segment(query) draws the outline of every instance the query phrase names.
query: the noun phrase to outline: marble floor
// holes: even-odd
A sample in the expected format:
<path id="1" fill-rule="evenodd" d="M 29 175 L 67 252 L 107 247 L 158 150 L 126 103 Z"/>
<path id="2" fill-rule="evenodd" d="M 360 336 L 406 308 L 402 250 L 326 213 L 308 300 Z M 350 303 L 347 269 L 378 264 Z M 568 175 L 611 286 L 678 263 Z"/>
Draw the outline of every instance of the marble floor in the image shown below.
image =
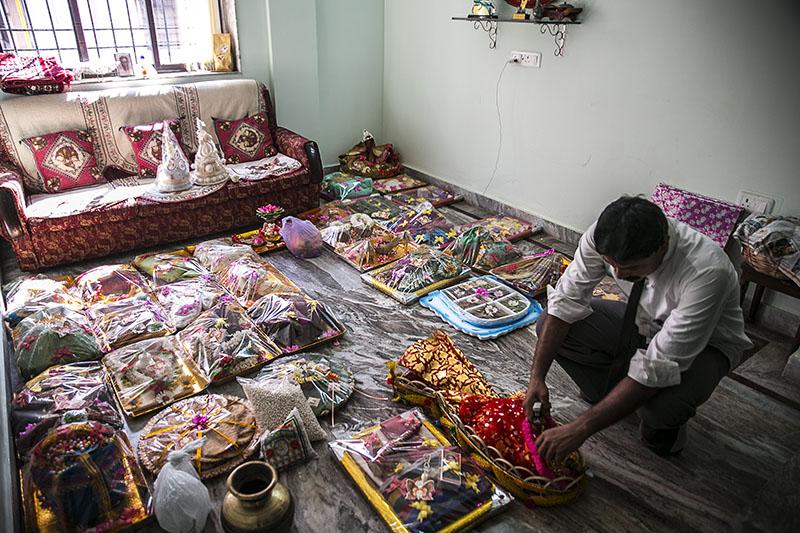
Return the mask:
<path id="1" fill-rule="evenodd" d="M 576 503 L 563 507 L 530 509 L 515 501 L 507 511 L 476 528 L 485 532 L 570 531 L 800 531 L 800 411 L 741 382 L 725 378 L 707 403 L 703 405 L 690 423 L 688 446 L 680 456 L 666 459 L 652 454 L 640 445 L 635 415 L 589 439 L 582 449 L 592 474 L 586 490 Z M 406 346 L 440 328 L 445 330 L 495 385 L 508 392 L 524 388 L 537 341 L 532 326 L 491 341 L 480 341 L 453 330 L 420 305 L 405 307 L 362 283 L 357 272 L 328 251 L 318 258 L 302 261 L 281 250 L 267 258 L 313 296 L 328 304 L 349 329 L 343 340 L 317 350 L 347 363 L 355 373 L 360 390 L 338 415 L 333 429 L 327 420 L 321 423 L 333 436 L 343 434 L 359 424 L 397 414 L 407 407 L 390 402 L 391 390 L 385 383 L 386 362 L 399 356 Z M 319 459 L 282 476 L 296 501 L 294 532 L 333 532 L 388 531 L 338 465 L 324 442 L 317 444 Z M 577 388 L 556 364 L 548 377 L 557 420 L 570 421 L 589 406 L 578 397 Z M 441 211 L 455 222 L 471 220 L 486 213 L 462 202 Z M 224 476 L 209 483 L 216 504 L 206 531 L 220 531 L 219 506 L 224 490 Z M 523 241 L 523 246 L 531 250 L 554 245 L 568 254 L 575 249 L 542 234 Z M 243 394 L 235 383 L 212 387 L 209 392 Z M 148 419 L 128 420 L 128 429 L 134 440 Z M 20 274 L 6 254 L 4 282 Z M 58 270 L 75 272 L 88 268 L 85 264 Z M 97 262 L 93 264 L 129 259 L 131 254 Z M 155 524 L 147 530 L 159 531 Z"/>

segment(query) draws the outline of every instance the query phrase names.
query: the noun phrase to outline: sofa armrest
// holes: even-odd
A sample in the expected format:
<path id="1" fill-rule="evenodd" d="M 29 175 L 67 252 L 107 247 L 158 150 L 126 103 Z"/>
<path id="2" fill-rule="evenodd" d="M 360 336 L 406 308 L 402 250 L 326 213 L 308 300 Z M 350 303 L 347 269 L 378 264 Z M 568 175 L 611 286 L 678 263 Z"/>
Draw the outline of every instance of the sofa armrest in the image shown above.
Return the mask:
<path id="1" fill-rule="evenodd" d="M 276 144 L 279 152 L 299 161 L 310 173 L 312 183 L 321 183 L 323 176 L 323 168 L 319 148 L 316 142 L 307 139 L 285 128 L 279 127 L 276 130 Z"/>
<path id="2" fill-rule="evenodd" d="M 8 162 L 0 162 L 0 234 L 8 240 L 16 239 L 24 236 L 25 230 L 25 215 L 24 210 L 26 202 L 23 181 L 20 171 Z"/>

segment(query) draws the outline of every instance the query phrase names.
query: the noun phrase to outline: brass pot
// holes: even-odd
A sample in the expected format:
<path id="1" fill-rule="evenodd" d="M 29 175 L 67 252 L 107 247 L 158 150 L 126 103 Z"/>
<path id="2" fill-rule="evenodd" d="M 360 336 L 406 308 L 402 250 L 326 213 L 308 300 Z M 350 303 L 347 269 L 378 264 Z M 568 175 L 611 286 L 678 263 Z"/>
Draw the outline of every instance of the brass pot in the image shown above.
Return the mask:
<path id="1" fill-rule="evenodd" d="M 228 533 L 275 532 L 288 531 L 292 523 L 294 508 L 293 501 L 287 488 L 279 482 L 277 470 L 270 464 L 260 461 L 251 461 L 238 466 L 227 478 L 227 492 L 223 501 L 221 516 L 223 529 Z"/>

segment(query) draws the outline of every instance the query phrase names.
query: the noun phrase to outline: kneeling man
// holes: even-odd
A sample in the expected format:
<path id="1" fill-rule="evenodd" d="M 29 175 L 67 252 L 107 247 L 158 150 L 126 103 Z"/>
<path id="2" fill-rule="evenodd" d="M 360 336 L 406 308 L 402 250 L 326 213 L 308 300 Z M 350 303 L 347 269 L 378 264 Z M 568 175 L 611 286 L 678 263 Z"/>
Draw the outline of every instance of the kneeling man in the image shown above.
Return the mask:
<path id="1" fill-rule="evenodd" d="M 639 197 L 623 197 L 610 204 L 582 237 L 573 261 L 548 297 L 547 315 L 538 326 L 539 335 L 524 406 L 530 419 L 534 402 L 541 401 L 544 413 L 550 412 L 549 393 L 544 380 L 554 359 L 560 364 L 580 388 L 585 399 L 594 405 L 571 423 L 543 432 L 536 443 L 546 460 L 560 460 L 594 434 L 638 410 L 642 441 L 661 456 L 680 452 L 686 441 L 686 424 L 726 374 L 740 362 L 743 350 L 752 346 L 744 331 L 737 272 L 727 255 L 715 242 L 681 222 L 666 218 L 659 206 Z M 592 298 L 593 290 L 608 272 L 628 295 L 628 304 Z"/>

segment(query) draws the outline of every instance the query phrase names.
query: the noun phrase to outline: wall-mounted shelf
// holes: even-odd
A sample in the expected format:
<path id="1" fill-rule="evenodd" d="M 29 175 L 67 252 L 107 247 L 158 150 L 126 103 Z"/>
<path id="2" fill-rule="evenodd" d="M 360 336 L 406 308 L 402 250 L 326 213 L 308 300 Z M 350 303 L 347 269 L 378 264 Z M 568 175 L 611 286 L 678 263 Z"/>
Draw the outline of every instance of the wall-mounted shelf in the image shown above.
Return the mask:
<path id="1" fill-rule="evenodd" d="M 510 18 L 488 17 L 468 17 L 452 17 L 452 20 L 472 22 L 475 29 L 482 29 L 488 33 L 490 41 L 489 48 L 494 49 L 497 43 L 497 33 L 499 23 L 508 23 L 535 24 L 540 26 L 540 32 L 543 34 L 549 33 L 554 39 L 555 45 L 554 56 L 563 56 L 565 40 L 568 26 L 573 25 L 580 24 L 580 21 L 564 20 L 559 21 L 547 20 L 537 20 L 533 19 L 519 20 Z"/>

